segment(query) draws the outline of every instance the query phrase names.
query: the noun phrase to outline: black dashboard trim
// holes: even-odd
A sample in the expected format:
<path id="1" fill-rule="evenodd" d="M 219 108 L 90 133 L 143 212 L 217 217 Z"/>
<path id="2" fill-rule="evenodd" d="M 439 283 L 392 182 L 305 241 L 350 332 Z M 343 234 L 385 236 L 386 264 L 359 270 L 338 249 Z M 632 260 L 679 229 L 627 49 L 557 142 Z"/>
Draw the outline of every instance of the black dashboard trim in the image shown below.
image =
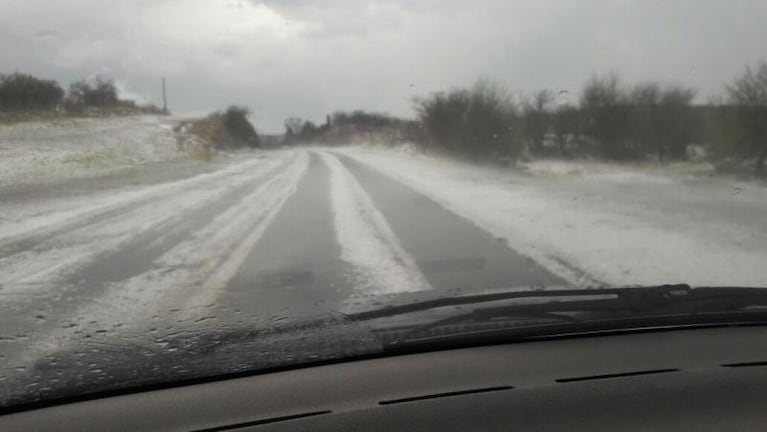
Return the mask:
<path id="1" fill-rule="evenodd" d="M 497 386 L 493 387 L 489 387 L 456 391 L 438 393 L 426 395 L 422 395 L 404 398 L 379 401 L 379 405 L 386 405 L 404 403 L 440 398 L 467 395 L 472 394 L 494 392 L 510 390 L 514 388 L 513 386 Z"/>
<path id="2" fill-rule="evenodd" d="M 225 425 L 202 429 L 198 429 L 190 432 L 217 432 L 240 429 L 247 427 L 256 426 L 293 420 L 329 414 L 333 412 L 325 409 L 324 411 L 318 411 L 270 418 Z"/>
<path id="3" fill-rule="evenodd" d="M 660 369 L 628 372 L 586 376 L 555 379 L 555 382 L 562 383 L 576 382 L 593 380 L 608 379 L 646 375 L 677 372 L 681 369 L 669 368 L 667 369 Z"/>

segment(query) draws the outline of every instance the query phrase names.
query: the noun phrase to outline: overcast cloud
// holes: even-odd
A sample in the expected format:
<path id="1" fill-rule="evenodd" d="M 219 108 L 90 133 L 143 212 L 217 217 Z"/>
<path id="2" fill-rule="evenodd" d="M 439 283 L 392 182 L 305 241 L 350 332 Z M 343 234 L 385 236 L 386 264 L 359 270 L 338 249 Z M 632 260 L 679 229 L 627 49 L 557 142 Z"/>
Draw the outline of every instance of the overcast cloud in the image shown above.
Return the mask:
<path id="1" fill-rule="evenodd" d="M 259 129 L 280 132 L 283 119 L 292 115 L 319 121 L 332 110 L 361 108 L 411 116 L 411 97 L 489 77 L 521 94 L 543 88 L 568 91 L 575 99 L 583 82 L 594 72 L 616 71 L 628 82 L 651 79 L 681 83 L 697 88 L 700 101 L 721 93 L 723 85 L 747 65 L 767 59 L 767 2 L 760 0 L 473 0 L 398 0 L 376 1 L 346 0 L 315 1 L 301 0 L 108 0 L 0 0 L 0 72 L 17 70 L 68 82 L 101 73 L 116 78 L 124 94 L 158 103 L 160 76 L 167 76 L 171 109 L 177 112 L 206 112 L 234 102 L 251 106 Z"/>

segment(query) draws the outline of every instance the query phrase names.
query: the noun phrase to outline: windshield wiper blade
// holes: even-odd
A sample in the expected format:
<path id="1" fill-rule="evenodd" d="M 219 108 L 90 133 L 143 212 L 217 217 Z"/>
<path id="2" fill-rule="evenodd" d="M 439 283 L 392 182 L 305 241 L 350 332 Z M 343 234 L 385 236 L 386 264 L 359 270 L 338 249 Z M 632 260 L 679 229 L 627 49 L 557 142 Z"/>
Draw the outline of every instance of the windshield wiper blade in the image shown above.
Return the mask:
<path id="1" fill-rule="evenodd" d="M 723 314 L 756 306 L 767 307 L 767 289 L 731 287 L 692 288 L 686 285 L 667 285 L 656 287 L 615 289 L 603 290 L 576 290 L 576 298 L 582 296 L 598 296 L 602 298 L 584 300 L 554 301 L 539 303 L 515 304 L 492 307 L 479 307 L 467 313 L 462 313 L 411 328 L 386 345 L 390 348 L 423 338 L 417 337 L 432 329 L 467 321 L 488 322 L 496 318 L 514 318 L 523 320 L 518 325 L 503 331 L 521 334 L 527 331 L 545 328 L 567 331 L 576 328 L 583 330 L 592 327 L 597 328 L 606 324 L 635 325 L 640 322 L 644 325 L 675 322 L 699 325 L 707 323 L 721 323 L 726 320 Z M 538 297 L 538 292 L 517 292 L 512 298 Z M 573 297 L 571 291 L 556 290 L 547 292 L 569 297 Z M 765 311 L 756 311 L 760 322 L 767 322 Z M 529 322 L 528 319 L 543 319 L 548 322 Z M 749 316 L 748 321 L 753 323 L 754 316 Z M 607 298 L 601 296 L 606 290 Z M 595 327 L 593 323 L 602 323 Z M 435 337 L 425 336 L 429 340 Z"/>
<path id="2" fill-rule="evenodd" d="M 518 314 L 530 314 L 572 311 L 601 311 L 606 312 L 624 310 L 638 312 L 642 311 L 666 309 L 670 310 L 681 305 L 687 310 L 694 306 L 700 310 L 705 307 L 721 310 L 740 308 L 747 306 L 767 305 L 767 289 L 746 287 L 705 287 L 693 288 L 685 284 L 645 287 L 540 290 L 530 290 L 448 297 L 382 308 L 363 312 L 344 315 L 344 319 L 350 321 L 364 321 L 395 316 L 444 307 L 466 305 L 504 300 L 543 298 L 561 299 L 566 298 L 576 298 L 573 300 L 504 306 L 500 309 L 491 307 L 477 309 L 471 312 L 476 316 L 480 314 L 490 315 L 511 312 Z M 577 299 L 581 297 L 596 297 L 588 300 Z"/>
<path id="3" fill-rule="evenodd" d="M 542 298 L 547 297 L 554 298 L 592 296 L 618 296 L 624 298 L 638 299 L 643 297 L 662 298 L 677 294 L 684 295 L 692 289 L 689 285 L 661 285 L 663 286 L 632 288 L 601 288 L 579 289 L 556 289 L 550 290 L 538 289 L 446 297 L 394 306 L 389 306 L 378 309 L 357 313 L 345 314 L 344 319 L 352 321 L 363 321 L 400 315 L 444 307 L 465 305 L 505 300 L 531 298 Z"/>

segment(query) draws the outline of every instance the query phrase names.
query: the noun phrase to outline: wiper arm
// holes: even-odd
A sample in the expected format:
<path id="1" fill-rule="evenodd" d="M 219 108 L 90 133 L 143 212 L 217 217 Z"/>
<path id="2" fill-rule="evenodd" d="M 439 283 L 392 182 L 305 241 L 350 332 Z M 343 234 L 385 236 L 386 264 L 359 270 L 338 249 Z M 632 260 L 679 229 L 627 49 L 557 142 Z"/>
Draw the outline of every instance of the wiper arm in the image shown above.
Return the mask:
<path id="1" fill-rule="evenodd" d="M 693 289 L 686 285 L 667 285 L 655 287 L 614 289 L 568 290 L 548 291 L 549 296 L 571 297 L 588 296 L 602 296 L 598 299 L 559 301 L 529 304 L 516 304 L 494 307 L 479 307 L 467 313 L 459 314 L 412 328 L 389 344 L 397 345 L 412 339 L 425 331 L 442 326 L 466 321 L 485 322 L 497 318 L 542 319 L 548 320 L 549 324 L 530 323 L 521 323 L 520 328 L 537 327 L 558 322 L 582 323 L 586 321 L 582 314 L 587 313 L 598 313 L 597 319 L 613 320 L 623 318 L 637 319 L 652 316 L 691 316 L 709 314 L 719 314 L 756 306 L 767 306 L 767 289 L 731 287 L 699 288 Z M 514 296 L 502 298 L 526 298 L 541 297 L 539 291 L 505 293 Z M 484 296 L 471 296 L 472 301 Z M 591 314 L 589 320 L 596 318 Z"/>
<path id="2" fill-rule="evenodd" d="M 465 305 L 511 299 L 538 298 L 548 297 L 553 298 L 574 297 L 611 296 L 633 304 L 649 301 L 664 301 L 675 296 L 687 296 L 693 289 L 688 285 L 661 285 L 663 286 L 632 288 L 608 288 L 547 290 L 541 289 L 448 297 L 411 303 L 403 305 L 385 307 L 380 309 L 344 315 L 345 320 L 356 321 L 362 321 L 395 316 L 438 308 L 443 307 Z M 735 289 L 755 290 L 751 288 L 724 288 L 728 290 Z M 605 300 L 616 300 L 609 297 Z"/>

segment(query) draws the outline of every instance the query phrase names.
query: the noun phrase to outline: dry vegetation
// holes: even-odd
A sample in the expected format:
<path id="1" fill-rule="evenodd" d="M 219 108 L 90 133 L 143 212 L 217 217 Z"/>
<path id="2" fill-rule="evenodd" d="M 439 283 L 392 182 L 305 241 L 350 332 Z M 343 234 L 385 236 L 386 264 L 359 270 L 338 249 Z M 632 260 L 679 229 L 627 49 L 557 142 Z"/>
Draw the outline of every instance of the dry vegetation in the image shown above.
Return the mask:
<path id="1" fill-rule="evenodd" d="M 207 117 L 190 122 L 186 129 L 191 134 L 197 137 L 205 144 L 206 152 L 226 148 L 251 148 L 258 147 L 260 143 L 258 135 L 248 120 L 248 109 L 231 105 L 226 111 L 213 113 Z"/>

